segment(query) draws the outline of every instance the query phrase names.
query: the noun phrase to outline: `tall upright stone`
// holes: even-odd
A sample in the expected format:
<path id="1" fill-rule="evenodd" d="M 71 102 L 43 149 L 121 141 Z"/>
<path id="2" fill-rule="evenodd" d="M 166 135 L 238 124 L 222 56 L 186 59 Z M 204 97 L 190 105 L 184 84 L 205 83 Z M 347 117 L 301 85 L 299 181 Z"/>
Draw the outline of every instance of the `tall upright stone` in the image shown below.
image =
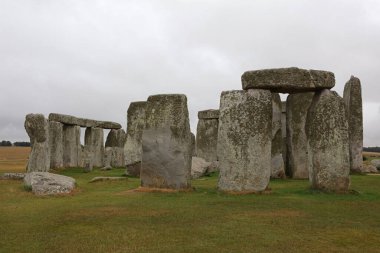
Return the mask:
<path id="1" fill-rule="evenodd" d="M 287 111 L 286 113 L 287 117 L 286 121 L 287 139 L 287 157 L 288 161 L 287 168 L 288 169 L 287 173 L 289 177 L 297 179 L 309 179 L 309 170 L 308 168 L 309 164 L 308 160 L 307 139 L 305 129 L 305 127 L 308 110 L 313 99 L 314 92 L 308 92 L 306 93 L 290 94 L 287 99 L 287 103 L 286 105 Z"/>
<path id="2" fill-rule="evenodd" d="M 287 149 L 287 145 L 286 120 L 286 101 L 282 101 L 281 104 L 281 123 L 282 141 L 282 154 L 284 162 L 285 169 L 285 173 L 288 177 L 289 175 L 286 173 L 288 172 L 288 168 Z"/>
<path id="3" fill-rule="evenodd" d="M 217 156 L 217 146 L 219 114 L 219 110 L 206 110 L 198 112 L 198 120 L 196 140 L 196 152 L 197 156 L 202 158 L 209 162 L 217 161 L 218 157 Z"/>
<path id="4" fill-rule="evenodd" d="M 350 79 L 346 84 L 344 91 L 344 99 L 348 116 L 349 127 L 350 147 L 350 165 L 351 171 L 356 172 L 363 172 L 363 157 L 362 153 L 363 147 L 363 119 L 361 85 L 360 80 L 352 75 Z"/>
<path id="5" fill-rule="evenodd" d="M 92 165 L 96 167 L 103 167 L 104 163 L 104 130 L 101 128 L 92 127 L 88 127 L 85 131 L 85 144 L 84 149 L 87 154 L 85 159 L 90 159 L 87 157 L 91 157 L 92 161 Z"/>
<path id="6" fill-rule="evenodd" d="M 63 161 L 64 167 L 76 167 L 80 166 L 81 155 L 82 147 L 81 149 L 80 136 L 80 126 L 72 125 L 64 125 L 63 128 Z"/>
<path id="7" fill-rule="evenodd" d="M 27 172 L 45 172 L 49 171 L 50 167 L 50 160 L 49 137 L 49 124 L 47 120 L 42 114 L 27 114 L 26 117 L 24 126 L 28 135 L 30 139 L 31 145 L 31 151 L 28 162 L 27 167 Z"/>
<path id="8" fill-rule="evenodd" d="M 194 134 L 192 132 L 191 135 L 191 150 L 192 156 L 196 156 L 196 138 Z"/>
<path id="9" fill-rule="evenodd" d="M 218 140 L 218 150 L 220 173 L 218 188 L 223 191 L 247 193 L 264 191 L 268 187 L 271 171 L 271 153 L 272 131 L 272 96 L 269 90 L 251 89 L 246 91 L 224 91 L 221 95 Z"/>
<path id="10" fill-rule="evenodd" d="M 51 121 L 49 121 L 49 140 L 50 158 L 51 156 L 50 163 L 50 168 L 62 168 L 63 166 L 63 124 L 59 122 Z"/>
<path id="11" fill-rule="evenodd" d="M 272 93 L 272 109 L 273 107 L 272 114 L 272 143 L 271 152 L 272 156 L 271 163 L 271 178 L 285 178 L 285 168 L 284 161 L 282 153 L 283 146 L 282 145 L 282 124 L 281 120 L 282 112 L 282 108 L 280 95 L 277 93 Z"/>
<path id="12" fill-rule="evenodd" d="M 130 103 L 127 113 L 127 132 L 125 145 L 124 150 L 126 161 L 127 169 L 130 173 L 136 176 L 140 174 L 141 161 L 142 153 L 142 134 L 145 127 L 145 114 L 147 101 L 140 101 L 138 102 L 134 102 Z M 130 167 L 133 171 L 129 171 Z"/>
<path id="13" fill-rule="evenodd" d="M 186 96 L 181 94 L 172 94 L 170 95 L 155 95 L 149 97 L 146 110 L 146 127 L 143 133 L 142 142 L 143 152 L 142 157 L 141 176 L 141 187 L 158 188 L 181 189 L 187 189 L 191 187 L 191 139 L 187 101 Z"/>
<path id="14" fill-rule="evenodd" d="M 106 140 L 105 147 L 108 148 L 108 147 L 112 148 L 112 152 L 111 165 L 113 167 L 124 167 L 125 165 L 125 158 L 124 149 L 126 137 L 125 131 L 122 129 L 117 129 L 119 130 L 112 129 L 109 133 Z"/>
<path id="15" fill-rule="evenodd" d="M 312 188 L 332 192 L 348 192 L 350 181 L 349 175 L 350 171 L 349 144 L 348 123 L 346 110 L 344 100 L 335 93 L 327 89 L 317 92 L 314 96 L 313 100 L 309 109 L 306 122 L 306 131 L 308 148 L 309 176 Z"/>

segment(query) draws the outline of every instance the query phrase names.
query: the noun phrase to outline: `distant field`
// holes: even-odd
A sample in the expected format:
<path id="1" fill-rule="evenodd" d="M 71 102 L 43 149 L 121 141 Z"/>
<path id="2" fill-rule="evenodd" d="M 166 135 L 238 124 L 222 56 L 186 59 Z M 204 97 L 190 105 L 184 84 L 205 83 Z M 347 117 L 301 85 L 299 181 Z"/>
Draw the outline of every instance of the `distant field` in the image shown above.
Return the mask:
<path id="1" fill-rule="evenodd" d="M 24 172 L 27 164 L 28 158 L 30 151 L 30 147 L 0 147 L 0 173 L 5 172 Z"/>
<path id="2" fill-rule="evenodd" d="M 378 152 L 363 152 L 363 156 L 370 157 L 380 157 L 380 153 Z"/>

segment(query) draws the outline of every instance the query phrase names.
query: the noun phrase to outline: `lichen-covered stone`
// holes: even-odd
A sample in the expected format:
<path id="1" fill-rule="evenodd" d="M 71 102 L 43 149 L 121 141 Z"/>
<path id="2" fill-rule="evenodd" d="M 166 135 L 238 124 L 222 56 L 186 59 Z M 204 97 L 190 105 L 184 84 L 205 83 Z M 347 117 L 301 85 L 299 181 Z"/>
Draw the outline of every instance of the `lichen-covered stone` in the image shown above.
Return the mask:
<path id="1" fill-rule="evenodd" d="M 287 145 L 286 120 L 286 101 L 282 101 L 281 104 L 282 113 L 281 114 L 281 123 L 282 141 L 282 155 L 284 163 L 285 169 L 285 173 L 288 177 L 289 175 L 286 173 L 289 171 L 288 168 L 287 149 Z"/>
<path id="2" fill-rule="evenodd" d="M 102 128 L 98 128 L 88 127 L 85 132 L 85 143 L 84 150 L 90 154 L 91 154 L 92 160 L 92 165 L 96 167 L 103 167 L 104 165 L 104 131 Z"/>
<path id="3" fill-rule="evenodd" d="M 53 121 L 49 121 L 49 138 L 50 160 L 50 168 L 62 168 L 63 166 L 63 124 L 58 122 Z"/>
<path id="4" fill-rule="evenodd" d="M 228 91 L 222 92 L 220 106 L 220 111 L 218 141 L 218 152 L 220 172 L 218 187 L 222 191 L 247 193 L 264 191 L 268 187 L 271 171 L 271 151 L 272 129 L 272 96 L 270 91 L 254 89 L 246 91 Z"/>
<path id="5" fill-rule="evenodd" d="M 219 117 L 219 110 L 213 109 L 208 109 L 210 110 L 206 110 L 200 111 L 198 113 L 198 119 L 218 119 Z"/>
<path id="6" fill-rule="evenodd" d="M 124 148 L 126 137 L 125 131 L 122 129 L 117 129 L 119 130 L 112 129 L 109 133 L 107 137 L 105 146 L 107 147 L 111 147 L 112 149 L 111 167 L 124 167 L 125 165 L 125 159 Z"/>
<path id="7" fill-rule="evenodd" d="M 187 99 L 185 95 L 177 94 L 171 95 L 155 95 L 149 97 L 146 110 L 146 127 L 143 133 L 142 142 L 143 151 L 140 177 L 142 186 L 152 188 L 187 189 L 191 187 L 191 179 L 190 175 L 191 169 L 191 139 L 188 110 L 187 105 Z"/>
<path id="8" fill-rule="evenodd" d="M 269 69 L 250 71 L 245 72 L 242 76 L 242 84 L 244 90 L 251 89 L 268 89 L 273 92 L 282 93 L 292 93 L 314 91 L 324 89 L 332 89 L 335 85 L 335 77 L 332 72 L 317 70 L 308 70 L 293 67 L 289 68 Z"/>
<path id="9" fill-rule="evenodd" d="M 26 174 L 24 178 L 24 183 L 26 187 L 31 189 L 34 194 L 39 195 L 48 195 L 67 194 L 73 191 L 75 187 L 76 182 L 73 178 L 61 175 L 44 172 L 32 172 Z"/>
<path id="10" fill-rule="evenodd" d="M 28 162 L 27 167 L 27 172 L 45 172 L 49 171 L 50 167 L 50 160 L 49 137 L 49 123 L 42 114 L 27 114 L 26 117 L 24 126 L 28 135 L 30 139 L 31 145 L 31 151 Z"/>
<path id="11" fill-rule="evenodd" d="M 271 152 L 272 156 L 271 163 L 271 178 L 285 178 L 285 167 L 282 152 L 283 147 L 282 142 L 282 124 L 281 120 L 282 112 L 282 108 L 280 95 L 277 93 L 272 93 L 272 109 L 273 107 L 272 114 L 272 141 Z"/>
<path id="12" fill-rule="evenodd" d="M 191 135 L 191 150 L 192 156 L 196 156 L 196 138 L 194 134 L 192 132 Z"/>
<path id="13" fill-rule="evenodd" d="M 218 160 L 217 153 L 217 148 L 218 128 L 219 120 L 215 117 L 219 117 L 219 110 L 205 110 L 207 111 L 202 111 L 198 113 L 199 119 L 197 126 L 196 145 L 196 152 L 197 156 L 202 158 L 209 162 L 216 161 Z"/>
<path id="14" fill-rule="evenodd" d="M 121 125 L 118 123 L 107 121 L 101 121 L 89 119 L 75 117 L 75 116 L 68 115 L 55 113 L 50 113 L 49 116 L 49 120 L 59 122 L 68 125 L 77 125 L 83 127 L 90 127 L 108 129 L 120 129 Z"/>
<path id="15" fill-rule="evenodd" d="M 124 147 L 124 151 L 126 160 L 126 165 L 130 165 L 142 162 L 141 161 L 142 151 L 142 134 L 145 127 L 145 114 L 146 106 L 147 102 L 143 101 L 139 102 L 131 102 L 127 112 L 127 133 L 126 142 Z M 137 174 L 134 170 L 132 174 Z"/>
<path id="16" fill-rule="evenodd" d="M 351 171 L 356 172 L 363 172 L 363 157 L 362 153 L 363 147 L 363 114 L 362 103 L 361 84 L 359 79 L 353 76 L 352 76 L 345 86 L 344 93 L 344 99 L 348 116 L 349 125 L 350 147 L 350 161 Z"/>
<path id="17" fill-rule="evenodd" d="M 348 123 L 344 100 L 335 93 L 326 89 L 315 94 L 307 115 L 306 126 L 306 131 L 308 147 L 309 177 L 312 188 L 332 192 L 348 192 L 350 181 L 349 175 L 350 171 L 349 144 Z"/>
<path id="18" fill-rule="evenodd" d="M 80 166 L 81 160 L 81 155 L 82 150 L 80 140 L 80 126 L 70 125 L 64 125 L 63 128 L 63 161 L 64 167 L 76 167 Z"/>
<path id="19" fill-rule="evenodd" d="M 289 177 L 297 179 L 309 179 L 309 171 L 308 167 L 309 165 L 308 158 L 307 143 L 307 139 L 305 129 L 306 120 L 308 111 L 314 96 L 314 92 L 306 92 L 308 93 L 291 94 L 288 96 L 286 105 L 287 111 L 287 120 L 286 124 L 287 134 L 287 157 L 288 161 L 287 168 L 288 169 L 287 173 Z"/>

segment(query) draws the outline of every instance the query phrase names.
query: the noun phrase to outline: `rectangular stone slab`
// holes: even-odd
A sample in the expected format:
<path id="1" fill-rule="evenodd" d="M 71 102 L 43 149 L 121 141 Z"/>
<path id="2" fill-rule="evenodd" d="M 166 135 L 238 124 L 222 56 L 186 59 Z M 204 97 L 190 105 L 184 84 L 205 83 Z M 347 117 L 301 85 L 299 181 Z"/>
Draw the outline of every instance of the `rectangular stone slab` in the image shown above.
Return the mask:
<path id="1" fill-rule="evenodd" d="M 50 113 L 49 116 L 49 120 L 52 121 L 60 122 L 67 125 L 77 125 L 81 127 L 94 127 L 106 129 L 121 129 L 121 125 L 118 123 L 106 121 L 101 121 L 82 118 L 78 118 L 74 116 L 61 114 L 54 113 Z"/>
<path id="2" fill-rule="evenodd" d="M 294 93 L 320 90 L 325 89 L 332 89 L 335 85 L 335 78 L 334 73 L 326 71 L 316 70 L 308 70 L 292 67 L 290 68 L 269 69 L 248 71 L 243 74 L 241 78 L 242 82 L 242 86 L 244 90 L 253 89 L 263 89 L 270 90 L 277 93 Z"/>

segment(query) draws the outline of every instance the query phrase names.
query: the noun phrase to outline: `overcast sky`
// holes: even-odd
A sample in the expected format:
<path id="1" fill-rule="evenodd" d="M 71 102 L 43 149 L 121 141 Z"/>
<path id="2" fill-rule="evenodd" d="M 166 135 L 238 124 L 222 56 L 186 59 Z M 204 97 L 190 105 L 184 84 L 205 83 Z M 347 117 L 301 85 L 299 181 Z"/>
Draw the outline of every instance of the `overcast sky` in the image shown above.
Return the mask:
<path id="1" fill-rule="evenodd" d="M 220 91 L 241 89 L 240 75 L 247 70 L 296 66 L 302 68 L 334 71 L 336 78 L 336 91 L 342 95 L 345 82 L 354 74 L 362 80 L 364 107 L 364 146 L 380 145 L 380 1 L 376 0 L 255 0 L 56 0 L 0 0 L 0 140 L 23 141 L 29 140 L 23 126 L 26 113 L 43 113 L 46 117 L 51 112 L 55 112 L 96 119 L 117 121 L 126 127 L 126 113 L 130 102 L 144 100 L 150 95 L 165 93 L 183 93 L 187 95 L 192 131 L 196 129 L 197 111 L 212 108 L 219 108 Z"/>

